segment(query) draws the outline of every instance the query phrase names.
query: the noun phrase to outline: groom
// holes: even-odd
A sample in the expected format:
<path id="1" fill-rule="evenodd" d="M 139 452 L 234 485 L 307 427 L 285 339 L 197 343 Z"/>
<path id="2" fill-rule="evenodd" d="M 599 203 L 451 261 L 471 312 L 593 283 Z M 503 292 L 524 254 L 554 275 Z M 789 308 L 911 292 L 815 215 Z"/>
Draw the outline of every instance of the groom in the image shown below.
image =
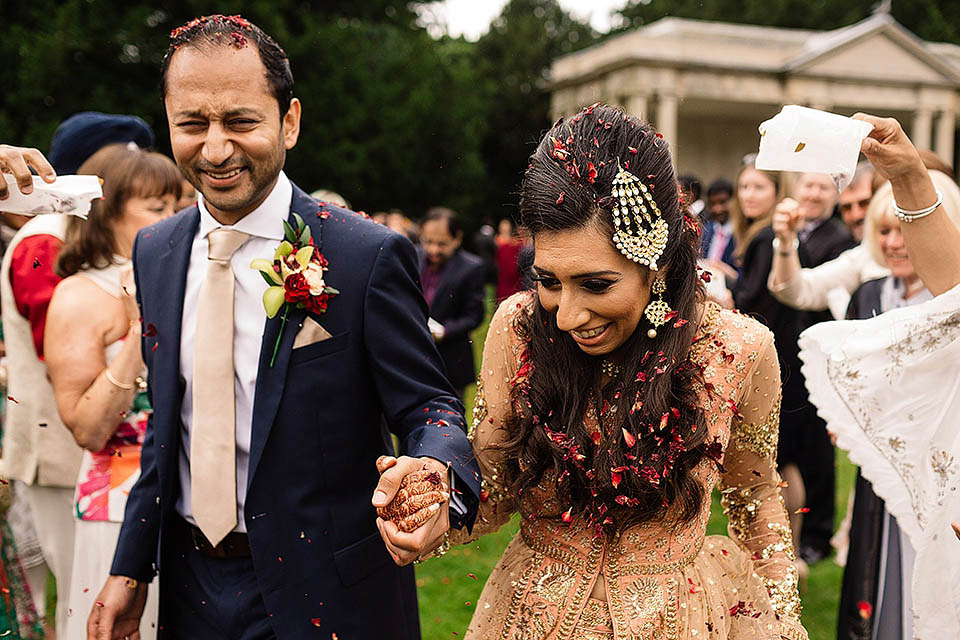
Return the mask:
<path id="1" fill-rule="evenodd" d="M 159 569 L 161 638 L 419 638 L 413 570 L 397 566 L 381 540 L 371 499 L 375 490 L 391 497 L 402 476 L 424 464 L 451 475 L 456 498 L 420 530 L 419 552 L 436 548 L 447 526 L 471 526 L 476 511 L 479 475 L 463 430 L 462 407 L 445 378 L 427 326 L 414 249 L 407 240 L 347 210 L 318 203 L 292 184 L 282 171 L 286 153 L 298 140 L 301 109 L 285 54 L 269 36 L 241 17 L 209 16 L 175 29 L 160 78 L 174 155 L 181 170 L 202 195 L 200 204 L 140 233 L 133 254 L 144 332 L 143 348 L 154 411 L 143 448 L 141 478 L 130 494 L 112 570 L 88 621 L 89 638 L 125 637 L 135 633 L 150 580 Z M 302 218 L 329 267 L 322 277 L 339 292 L 310 310 L 291 308 L 267 320 L 262 297 L 268 285 L 250 261 L 272 257 L 295 213 Z M 374 461 L 392 448 L 387 427 L 411 455 L 380 479 Z"/>

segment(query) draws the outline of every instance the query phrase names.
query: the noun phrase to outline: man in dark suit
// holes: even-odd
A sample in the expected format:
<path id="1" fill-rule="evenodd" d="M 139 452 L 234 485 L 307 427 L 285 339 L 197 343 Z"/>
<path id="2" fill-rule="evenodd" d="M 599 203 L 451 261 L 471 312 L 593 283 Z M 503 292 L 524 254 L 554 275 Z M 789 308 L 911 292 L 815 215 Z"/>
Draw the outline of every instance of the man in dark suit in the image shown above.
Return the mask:
<path id="1" fill-rule="evenodd" d="M 420 638 L 413 571 L 382 543 L 372 502 L 386 504 L 404 475 L 423 466 L 448 474 L 456 495 L 406 541 L 416 554 L 438 547 L 448 527 L 471 526 L 479 496 L 479 474 L 463 430 L 463 408 L 446 379 L 426 324 L 426 309 L 417 281 L 416 253 L 408 240 L 345 209 L 320 205 L 290 182 L 282 171 L 286 151 L 296 145 L 301 111 L 285 54 L 267 34 L 240 17 L 214 16 L 198 19 L 173 32 L 161 79 L 174 155 L 182 171 L 202 196 L 199 203 L 138 235 L 134 258 L 153 413 L 142 452 L 141 478 L 130 494 L 111 573 L 89 618 L 90 638 L 124 637 L 135 634 L 151 577 L 160 570 L 160 636 L 179 638 Z M 300 310 L 292 303 L 270 320 L 265 315 L 267 285 L 250 260 L 273 262 L 286 223 L 295 224 L 301 217 L 328 269 L 312 267 L 296 290 L 286 287 L 285 301 L 309 293 L 310 307 Z M 374 462 L 391 448 L 385 424 L 410 454 L 380 477 Z M 317 296 L 328 293 L 325 310 Z"/>
<path id="2" fill-rule="evenodd" d="M 484 316 L 484 265 L 481 259 L 461 249 L 463 233 L 456 213 L 447 207 L 432 207 L 421 221 L 421 243 L 420 274 L 425 298 L 429 307 L 430 318 L 428 324 L 446 368 L 448 377 L 462 399 L 464 388 L 475 380 L 474 358 L 470 332 L 482 323 Z"/>

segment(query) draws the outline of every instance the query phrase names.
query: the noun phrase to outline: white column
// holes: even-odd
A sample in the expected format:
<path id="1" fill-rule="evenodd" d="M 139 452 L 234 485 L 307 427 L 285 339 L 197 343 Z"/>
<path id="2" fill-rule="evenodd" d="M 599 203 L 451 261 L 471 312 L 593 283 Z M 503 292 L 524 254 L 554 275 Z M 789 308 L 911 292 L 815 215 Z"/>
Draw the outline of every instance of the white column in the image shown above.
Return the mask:
<path id="1" fill-rule="evenodd" d="M 628 114 L 644 120 L 649 119 L 649 100 L 647 95 L 643 94 L 632 94 L 627 97 L 624 107 Z"/>
<path id="2" fill-rule="evenodd" d="M 936 128 L 935 153 L 942 159 L 952 166 L 954 157 L 954 146 L 955 134 L 956 114 L 953 110 L 945 109 L 940 112 Z"/>
<path id="3" fill-rule="evenodd" d="M 676 164 L 677 144 L 677 135 L 678 105 L 677 96 L 670 94 L 664 94 L 662 93 L 658 95 L 658 102 L 656 123 L 656 127 L 659 132 L 670 143 L 674 158 Z"/>
<path id="4" fill-rule="evenodd" d="M 931 146 L 932 122 L 932 110 L 921 106 L 915 113 L 913 128 L 910 136 L 913 143 L 918 149 L 925 149 L 929 150 Z"/>

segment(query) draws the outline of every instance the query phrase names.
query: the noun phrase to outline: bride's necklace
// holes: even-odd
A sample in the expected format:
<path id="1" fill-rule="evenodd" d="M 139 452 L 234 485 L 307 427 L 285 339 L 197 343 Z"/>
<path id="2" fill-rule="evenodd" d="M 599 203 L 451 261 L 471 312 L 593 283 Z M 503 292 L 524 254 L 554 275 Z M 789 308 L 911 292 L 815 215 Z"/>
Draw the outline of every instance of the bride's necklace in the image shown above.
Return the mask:
<path id="1" fill-rule="evenodd" d="M 620 375 L 621 371 L 621 367 L 618 365 L 608 360 L 604 359 L 601 363 L 600 367 L 603 374 L 611 378 L 616 378 Z"/>

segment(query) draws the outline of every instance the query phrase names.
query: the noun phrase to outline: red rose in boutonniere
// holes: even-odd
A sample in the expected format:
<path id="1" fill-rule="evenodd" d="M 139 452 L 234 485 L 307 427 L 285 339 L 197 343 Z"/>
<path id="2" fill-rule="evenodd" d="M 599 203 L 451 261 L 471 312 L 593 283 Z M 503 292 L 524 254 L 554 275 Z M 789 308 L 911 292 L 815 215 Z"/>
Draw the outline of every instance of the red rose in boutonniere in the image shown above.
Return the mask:
<path id="1" fill-rule="evenodd" d="M 264 309 L 271 319 L 283 308 L 281 328 L 270 364 L 273 364 L 286 321 L 289 307 L 305 309 L 314 314 L 320 314 L 326 311 L 329 299 L 340 292 L 326 284 L 323 275 L 328 268 L 328 263 L 313 242 L 310 229 L 299 215 L 295 214 L 293 226 L 284 221 L 285 239 L 277 248 L 272 261 L 264 259 L 256 259 L 251 262 L 251 268 L 258 270 L 269 285 L 263 296 Z"/>

